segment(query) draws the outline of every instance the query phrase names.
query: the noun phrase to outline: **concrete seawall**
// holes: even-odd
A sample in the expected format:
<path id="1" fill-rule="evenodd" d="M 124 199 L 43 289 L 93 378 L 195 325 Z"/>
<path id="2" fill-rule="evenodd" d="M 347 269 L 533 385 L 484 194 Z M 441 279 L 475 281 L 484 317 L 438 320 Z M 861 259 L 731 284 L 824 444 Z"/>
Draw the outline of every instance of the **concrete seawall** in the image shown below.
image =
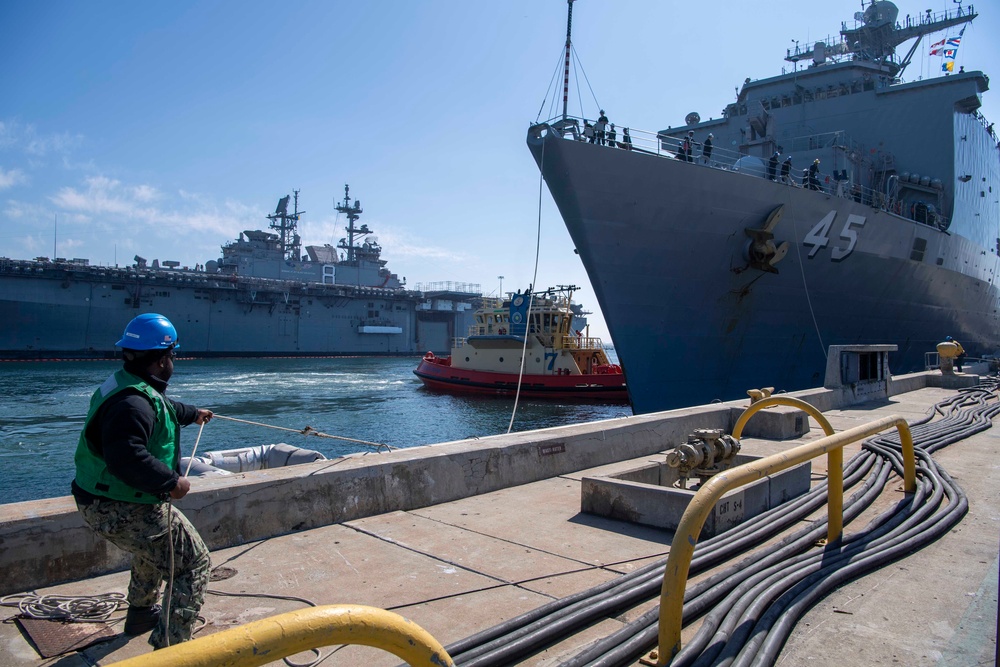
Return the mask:
<path id="1" fill-rule="evenodd" d="M 683 442 L 697 428 L 717 428 L 729 431 L 748 403 L 742 400 L 639 416 L 411 448 L 380 454 L 359 454 L 340 459 L 224 477 L 197 479 L 190 494 L 177 504 L 198 529 L 212 551 L 288 533 L 401 510 L 411 510 L 546 479 L 615 462 L 656 454 Z M 128 556 L 92 532 L 81 520 L 71 496 L 0 506 L 0 596 L 128 568 Z M 781 407 L 760 412 L 748 425 L 745 436 L 780 440 L 799 436 L 809 427 L 802 411 Z M 978 383 L 978 375 L 944 377 L 934 372 L 895 377 L 883 389 L 882 397 L 930 386 L 971 386 Z M 802 391 L 791 394 L 825 411 L 860 402 L 851 387 Z M 873 400 L 869 391 L 862 400 Z"/>

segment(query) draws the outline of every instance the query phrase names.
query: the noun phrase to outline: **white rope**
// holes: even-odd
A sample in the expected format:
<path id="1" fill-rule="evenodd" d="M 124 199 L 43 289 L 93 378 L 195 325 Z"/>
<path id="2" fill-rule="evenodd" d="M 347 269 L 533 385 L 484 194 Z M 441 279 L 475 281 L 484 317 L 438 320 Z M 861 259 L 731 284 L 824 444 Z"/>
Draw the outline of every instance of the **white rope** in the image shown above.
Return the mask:
<path id="1" fill-rule="evenodd" d="M 522 348 L 521 362 L 515 396 L 515 401 L 507 431 L 508 435 L 511 432 L 519 403 L 526 356 L 527 343 L 530 332 L 531 314 L 534 292 L 529 293 L 529 301 L 526 315 L 525 332 Z M 538 207 L 536 235 L 536 250 L 533 277 L 531 284 L 533 290 L 537 280 L 537 274 L 539 263 L 540 245 L 542 198 L 544 178 L 543 173 L 545 146 L 545 142 L 543 137 L 540 164 Z"/>
<path id="2" fill-rule="evenodd" d="M 89 596 L 73 596 L 20 594 L 10 595 L 0 598 L 0 606 L 17 607 L 22 616 L 34 619 L 58 619 L 76 622 L 103 622 L 119 609 L 127 604 L 123 593 L 113 592 Z"/>
<path id="3" fill-rule="evenodd" d="M 792 220 L 793 230 L 793 239 L 795 246 L 802 279 L 803 287 L 809 310 L 818 338 L 825 359 L 828 359 L 828 353 L 823 341 L 822 337 L 811 301 L 803 265 L 801 253 L 797 239 L 797 227 L 794 216 Z"/>
<path id="4" fill-rule="evenodd" d="M 174 508 L 172 501 L 168 501 L 167 518 L 167 533 L 169 548 L 169 573 L 163 607 L 164 621 L 164 639 L 166 648 L 170 646 L 170 622 L 171 602 L 174 578 L 174 545 L 172 539 L 172 515 Z"/>
<path id="5" fill-rule="evenodd" d="M 241 423 L 259 426 L 279 430 L 293 432 L 306 436 L 312 436 L 321 437 L 346 441 L 373 447 L 377 449 L 385 448 L 390 451 L 396 448 L 384 443 L 378 443 L 329 434 L 317 431 L 308 425 L 303 430 L 278 426 L 214 414 L 214 418 Z"/>
<path id="6" fill-rule="evenodd" d="M 187 477 L 192 465 L 205 424 L 204 420 L 200 426 L 196 440 L 191 454 L 189 460 L 189 462 L 185 471 L 184 476 Z"/>

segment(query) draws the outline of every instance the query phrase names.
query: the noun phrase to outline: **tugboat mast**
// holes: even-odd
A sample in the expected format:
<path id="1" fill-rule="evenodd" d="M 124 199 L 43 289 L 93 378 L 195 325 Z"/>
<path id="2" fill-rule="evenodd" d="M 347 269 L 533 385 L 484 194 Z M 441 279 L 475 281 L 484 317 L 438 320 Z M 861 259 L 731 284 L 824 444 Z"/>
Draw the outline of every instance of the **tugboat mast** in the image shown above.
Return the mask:
<path id="1" fill-rule="evenodd" d="M 345 228 L 348 234 L 347 239 L 341 239 L 338 245 L 338 247 L 347 251 L 346 262 L 352 264 L 357 261 L 357 249 L 354 243 L 355 234 L 360 238 L 373 232 L 364 224 L 357 228 L 354 223 L 359 219 L 362 209 L 359 200 L 355 199 L 353 207 L 350 203 L 349 190 L 349 185 L 345 184 L 345 198 L 343 204 L 338 204 L 335 208 L 338 212 L 346 215 L 348 219 L 348 224 Z"/>

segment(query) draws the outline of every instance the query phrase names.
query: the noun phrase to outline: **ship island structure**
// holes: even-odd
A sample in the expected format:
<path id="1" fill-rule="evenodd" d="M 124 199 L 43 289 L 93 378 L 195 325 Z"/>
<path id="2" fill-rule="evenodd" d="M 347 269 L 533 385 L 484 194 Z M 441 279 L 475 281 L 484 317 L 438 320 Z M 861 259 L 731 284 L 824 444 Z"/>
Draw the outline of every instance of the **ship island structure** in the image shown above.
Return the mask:
<path id="1" fill-rule="evenodd" d="M 414 291 L 386 267 L 381 246 L 366 223 L 358 224 L 363 208 L 345 185 L 343 200 L 335 209 L 346 218 L 346 235 L 337 245 L 307 246 L 303 254 L 298 228 L 298 192 L 281 198 L 274 212 L 267 217 L 271 231 L 249 230 L 221 248 L 222 256 L 192 270 L 174 261 L 150 261 L 138 256 L 130 267 L 91 266 L 85 259 L 0 260 L 0 318 L 9 325 L 0 328 L 0 359 L 75 359 L 114 358 L 114 344 L 127 322 L 142 311 L 163 313 L 183 331 L 182 354 L 193 357 L 325 356 L 330 355 L 412 355 L 449 350 L 452 339 L 466 331 L 482 296 L 479 285 L 451 282 L 432 283 Z"/>
<path id="2" fill-rule="evenodd" d="M 901 373 L 925 369 L 925 355 L 949 335 L 960 341 L 971 357 L 995 356 L 1000 348 L 1000 180 L 1000 153 L 992 124 L 978 111 L 990 81 L 985 73 L 954 66 L 954 50 L 941 75 L 908 81 L 902 77 L 923 36 L 942 33 L 936 48 L 958 48 L 962 28 L 978 16 L 972 6 L 903 17 L 893 2 L 875 0 L 841 26 L 840 35 L 786 51 L 789 69 L 773 77 L 746 81 L 719 118 L 704 120 L 692 111 L 681 125 L 650 133 L 620 126 L 617 134 L 566 113 L 571 36 L 567 28 L 563 115 L 531 126 L 526 140 L 586 269 L 624 371 L 636 414 L 746 396 L 750 388 L 800 389 L 822 383 L 828 348 L 833 345 L 896 344 L 889 366 Z M 862 358 L 862 377 L 885 372 Z M 908 52 L 900 58 L 895 48 L 913 40 Z"/>

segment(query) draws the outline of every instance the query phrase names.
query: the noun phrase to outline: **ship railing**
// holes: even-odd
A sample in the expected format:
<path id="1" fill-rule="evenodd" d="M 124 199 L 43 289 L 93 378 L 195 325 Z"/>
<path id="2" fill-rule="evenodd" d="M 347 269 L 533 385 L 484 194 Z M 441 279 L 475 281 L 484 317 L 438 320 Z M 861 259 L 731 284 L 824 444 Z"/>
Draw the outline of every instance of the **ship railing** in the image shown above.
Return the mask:
<path id="1" fill-rule="evenodd" d="M 563 338 L 563 343 L 564 347 L 571 349 L 587 350 L 602 349 L 604 348 L 601 338 L 581 335 L 568 335 Z"/>
<path id="2" fill-rule="evenodd" d="M 991 372 L 1000 369 L 1000 359 L 993 357 L 977 358 L 979 357 L 963 357 L 962 362 L 963 368 L 969 367 L 970 372 Z M 925 352 L 925 371 L 931 371 L 940 369 L 940 359 L 938 351 Z M 976 367 L 975 371 L 971 370 Z"/>
<path id="3" fill-rule="evenodd" d="M 703 139 L 706 135 L 703 128 L 691 145 L 690 156 L 686 150 L 683 136 L 672 136 L 671 131 L 651 132 L 639 129 L 630 129 L 631 143 L 623 145 L 621 130 L 616 128 L 614 145 L 606 133 L 603 145 L 692 163 L 697 165 L 732 171 L 759 178 L 769 178 L 767 160 L 715 145 L 709 155 L 705 155 Z M 817 175 L 818 183 L 811 188 L 823 194 L 849 199 L 875 209 L 883 210 L 917 222 L 946 230 L 950 222 L 937 207 L 932 216 L 926 215 L 922 218 L 913 201 L 901 202 L 889 183 L 883 183 L 881 189 L 850 182 L 845 170 L 829 173 L 821 170 Z M 860 151 L 859 145 L 841 132 L 832 132 L 794 138 L 797 151 L 809 152 L 826 151 Z M 774 169 L 774 180 L 792 187 L 810 188 L 803 165 L 794 166 L 786 178 L 781 178 L 781 160 Z M 547 123 L 569 140 L 588 141 L 577 129 L 585 119 L 569 118 L 566 123 L 560 120 Z M 884 168 L 892 168 L 895 164 L 890 154 L 882 156 Z M 684 128 L 678 128 L 675 132 L 684 133 Z M 596 138 L 594 143 L 601 144 Z"/>
<path id="4" fill-rule="evenodd" d="M 439 282 L 421 283 L 417 283 L 415 287 L 416 291 L 421 292 L 456 292 L 471 295 L 481 295 L 482 291 L 481 284 L 451 281 L 437 281 Z"/>

